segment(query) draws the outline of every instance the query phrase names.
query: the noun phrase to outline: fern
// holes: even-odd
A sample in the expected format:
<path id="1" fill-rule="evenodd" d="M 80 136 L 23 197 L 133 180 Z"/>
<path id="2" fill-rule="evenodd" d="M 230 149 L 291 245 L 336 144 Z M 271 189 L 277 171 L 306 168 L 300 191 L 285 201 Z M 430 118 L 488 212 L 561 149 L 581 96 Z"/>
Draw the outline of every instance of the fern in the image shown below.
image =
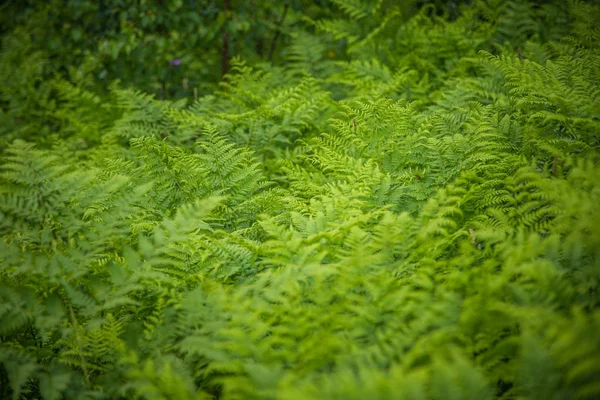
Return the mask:
<path id="1" fill-rule="evenodd" d="M 81 69 L 58 63 L 55 50 L 41 47 L 36 36 L 24 34 L 33 22 L 9 21 L 0 52 L 1 159 L 0 164 L 0 397 L 18 399 L 46 398 L 321 399 L 352 398 L 471 399 L 598 398 L 598 354 L 599 205 L 597 5 L 592 2 L 477 1 L 464 3 L 333 0 L 329 2 L 288 2 L 278 19 L 260 1 L 222 13 L 211 5 L 204 11 L 218 22 L 193 25 L 209 43 L 227 42 L 235 56 L 222 80 L 206 82 L 193 98 L 164 100 L 135 87 L 136 79 L 103 87 L 89 72 L 96 68 L 87 43 L 81 47 Z M 120 27 L 132 40 L 112 50 L 145 58 L 138 41 L 144 26 L 167 15 L 141 4 L 134 15 L 124 10 Z M 184 84 L 214 74 L 216 47 L 206 52 L 206 60 L 193 60 L 198 48 L 167 67 L 170 74 L 189 73 Z M 53 3 L 44 7 L 27 3 L 32 17 L 54 20 Z M 147 66 L 163 84 L 163 99 L 169 91 L 160 69 Z M 174 19 L 182 5 L 175 1 L 163 4 Z M 261 57 L 265 45 L 274 47 L 273 63 Z M 164 22 L 176 48 L 180 32 Z M 250 16 L 263 18 L 250 35 Z M 119 58 L 109 70 L 127 67 Z M 102 46 L 118 42 L 105 37 Z"/>

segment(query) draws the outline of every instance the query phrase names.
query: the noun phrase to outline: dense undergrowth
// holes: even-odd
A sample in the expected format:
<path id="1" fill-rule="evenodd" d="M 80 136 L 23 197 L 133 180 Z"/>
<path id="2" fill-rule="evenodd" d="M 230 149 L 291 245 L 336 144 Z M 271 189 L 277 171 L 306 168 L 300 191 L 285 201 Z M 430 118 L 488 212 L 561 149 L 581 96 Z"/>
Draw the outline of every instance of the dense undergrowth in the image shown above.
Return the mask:
<path id="1" fill-rule="evenodd" d="M 600 96 L 599 7 L 592 2 L 477 1 L 455 2 L 332 1 L 285 3 L 285 20 L 260 1 L 246 8 L 232 4 L 240 38 L 224 79 L 218 80 L 220 26 L 204 25 L 172 44 L 173 51 L 190 50 L 180 61 L 159 38 L 187 20 L 194 2 L 134 2 L 140 15 L 157 15 L 156 7 L 169 7 L 167 21 L 147 49 L 143 21 L 127 17 L 98 41 L 65 31 L 56 21 L 64 17 L 54 3 L 30 2 L 24 15 L 7 6 L 0 58 L 0 397 L 18 399 L 478 399 L 600 399 L 600 317 L 598 292 L 600 273 Z M 86 9 L 72 18 L 94 18 Z M 215 19 L 208 6 L 200 18 Z M 268 40 L 259 47 L 261 28 Z M 70 8 L 93 2 L 68 2 Z M 165 63 L 170 77 L 159 76 Z M 146 62 L 146 75 L 135 75 Z"/>

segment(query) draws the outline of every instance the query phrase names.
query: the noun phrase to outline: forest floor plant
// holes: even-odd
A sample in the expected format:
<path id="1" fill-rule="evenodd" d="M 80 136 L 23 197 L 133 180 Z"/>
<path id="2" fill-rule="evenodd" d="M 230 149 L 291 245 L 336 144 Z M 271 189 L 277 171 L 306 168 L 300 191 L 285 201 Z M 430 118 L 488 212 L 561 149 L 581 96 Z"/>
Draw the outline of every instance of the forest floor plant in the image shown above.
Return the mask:
<path id="1" fill-rule="evenodd" d="M 464 2 L 361 0 L 289 1 L 273 16 L 267 2 L 229 3 L 220 13 L 215 1 L 161 2 L 67 2 L 62 11 L 42 2 L 28 1 L 24 12 L 7 4 L 0 58 L 0 399 L 400 399 L 404 400 L 515 399 L 600 399 L 600 49 L 600 7 L 592 1 L 468 1 Z M 106 24 L 90 27 L 104 33 L 99 43 L 87 37 L 75 19 L 93 20 L 94 14 Z M 194 92 L 185 79 L 180 90 L 170 86 L 189 64 L 190 80 L 206 79 Z M 235 52 L 221 81 L 218 73 L 225 36 L 228 51 Z M 152 51 L 189 51 L 185 57 L 162 53 L 151 61 Z M 141 76 L 134 57 L 148 63 Z M 109 23 L 116 14 L 122 19 L 119 26 Z M 199 38 L 186 43 L 182 33 Z M 193 6 L 204 11 L 190 17 Z"/>

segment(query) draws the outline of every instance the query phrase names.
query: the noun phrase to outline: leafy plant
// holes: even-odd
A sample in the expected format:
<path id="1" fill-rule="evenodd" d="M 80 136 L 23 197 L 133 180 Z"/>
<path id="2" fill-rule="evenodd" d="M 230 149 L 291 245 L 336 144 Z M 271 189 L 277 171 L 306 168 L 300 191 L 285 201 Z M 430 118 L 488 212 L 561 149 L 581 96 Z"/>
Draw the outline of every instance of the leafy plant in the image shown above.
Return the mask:
<path id="1" fill-rule="evenodd" d="M 600 141 L 600 79 L 597 20 L 600 9 L 594 2 L 481 1 L 449 2 L 287 1 L 278 9 L 265 2 L 213 1 L 121 2 L 29 2 L 4 4 L 0 69 L 0 399 L 98 399 L 479 399 L 598 398 L 600 243 Z"/>

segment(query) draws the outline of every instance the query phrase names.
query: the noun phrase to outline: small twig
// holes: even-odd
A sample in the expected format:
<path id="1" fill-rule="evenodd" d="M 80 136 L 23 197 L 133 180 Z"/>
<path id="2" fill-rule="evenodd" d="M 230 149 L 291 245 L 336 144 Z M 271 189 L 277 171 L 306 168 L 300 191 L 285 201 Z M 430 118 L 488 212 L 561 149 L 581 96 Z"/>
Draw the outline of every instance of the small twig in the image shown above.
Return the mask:
<path id="1" fill-rule="evenodd" d="M 221 73 L 222 77 L 226 75 L 229 69 L 229 36 L 228 27 L 226 23 L 225 28 L 223 34 L 221 54 Z M 230 9 L 230 0 L 224 0 L 224 12 L 228 18 L 228 14 Z"/>
<path id="2" fill-rule="evenodd" d="M 284 9 L 279 21 L 278 20 L 278 25 L 271 43 L 270 51 L 269 56 L 269 60 L 272 61 L 272 60 L 276 46 L 281 30 L 281 26 L 282 26 L 286 16 L 289 7 L 289 3 L 285 1 L 284 8 Z"/>
<path id="3" fill-rule="evenodd" d="M 255 49 L 256 47 L 256 51 L 260 58 L 263 58 L 264 56 L 264 38 L 261 37 L 257 39 Z"/>
<path id="4" fill-rule="evenodd" d="M 30 334 L 34 341 L 39 348 L 42 348 L 42 344 L 41 340 L 38 340 L 38 338 L 32 325 L 29 326 Z"/>

